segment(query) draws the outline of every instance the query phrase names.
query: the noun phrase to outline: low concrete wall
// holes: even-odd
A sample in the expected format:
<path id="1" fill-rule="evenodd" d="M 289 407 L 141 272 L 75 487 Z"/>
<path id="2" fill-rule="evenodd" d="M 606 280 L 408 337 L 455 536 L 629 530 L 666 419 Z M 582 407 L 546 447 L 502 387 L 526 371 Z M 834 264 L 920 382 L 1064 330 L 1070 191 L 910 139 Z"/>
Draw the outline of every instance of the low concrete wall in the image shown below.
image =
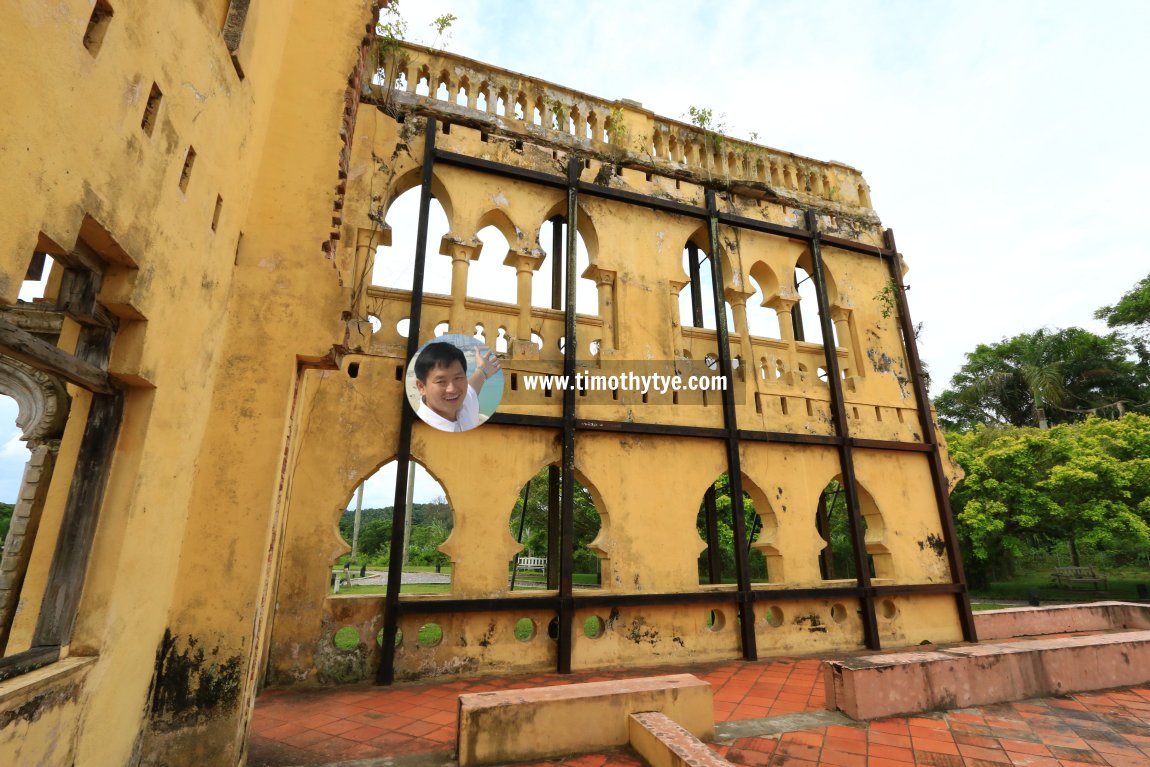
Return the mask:
<path id="1" fill-rule="evenodd" d="M 1118 633 L 961 646 L 936 651 L 897 653 L 825 662 L 824 669 L 828 707 L 862 720 L 934 710 L 960 708 L 1022 699 L 1150 683 L 1150 631 L 1127 631 Z"/>
<path id="2" fill-rule="evenodd" d="M 734 765 L 714 752 L 703 742 L 664 714 L 657 712 L 645 712 L 630 715 L 628 724 L 630 743 L 632 747 L 650 767 L 734 767 Z"/>
<path id="3" fill-rule="evenodd" d="M 712 738 L 714 734 L 713 696 L 710 685 L 689 674 L 674 675 L 460 695 L 457 737 L 459 767 L 520 761 L 601 750 L 629 743 L 629 715 L 639 712 L 662 712 L 696 737 Z"/>
<path id="4" fill-rule="evenodd" d="M 1105 601 L 1090 603 L 1041 607 L 1025 607 L 976 612 L 974 616 L 977 634 L 981 642 L 1008 638 L 1091 631 L 1102 631 L 1128 629 L 1150 629 L 1150 605 L 1130 602 Z"/>

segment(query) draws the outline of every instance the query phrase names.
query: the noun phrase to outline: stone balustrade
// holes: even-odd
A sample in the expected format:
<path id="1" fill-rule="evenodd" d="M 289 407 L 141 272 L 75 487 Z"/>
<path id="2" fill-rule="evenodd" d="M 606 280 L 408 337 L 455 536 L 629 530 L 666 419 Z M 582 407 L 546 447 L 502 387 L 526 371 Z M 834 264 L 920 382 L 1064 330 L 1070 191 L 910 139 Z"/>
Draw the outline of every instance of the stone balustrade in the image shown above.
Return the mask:
<path id="1" fill-rule="evenodd" d="M 369 85 L 365 83 L 366 99 L 379 103 L 415 101 L 424 107 L 447 112 L 506 132 L 642 166 L 666 175 L 722 180 L 732 185 L 758 187 L 799 202 L 857 212 L 871 210 L 869 187 L 859 171 L 838 162 L 824 162 L 716 133 L 692 123 L 659 116 L 628 99 L 611 101 L 443 51 L 407 43 L 376 49 L 377 72 Z"/>

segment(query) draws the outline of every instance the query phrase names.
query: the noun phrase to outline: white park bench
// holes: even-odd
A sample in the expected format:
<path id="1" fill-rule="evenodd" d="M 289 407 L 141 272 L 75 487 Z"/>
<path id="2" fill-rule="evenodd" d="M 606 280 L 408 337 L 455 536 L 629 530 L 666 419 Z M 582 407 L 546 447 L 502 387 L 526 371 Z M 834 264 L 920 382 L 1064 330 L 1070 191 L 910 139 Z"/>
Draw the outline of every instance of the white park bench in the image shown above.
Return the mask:
<path id="1" fill-rule="evenodd" d="M 519 557 L 517 561 L 517 569 L 520 571 L 533 571 L 546 572 L 547 568 L 547 557 L 535 557 L 527 556 L 525 557 Z"/>

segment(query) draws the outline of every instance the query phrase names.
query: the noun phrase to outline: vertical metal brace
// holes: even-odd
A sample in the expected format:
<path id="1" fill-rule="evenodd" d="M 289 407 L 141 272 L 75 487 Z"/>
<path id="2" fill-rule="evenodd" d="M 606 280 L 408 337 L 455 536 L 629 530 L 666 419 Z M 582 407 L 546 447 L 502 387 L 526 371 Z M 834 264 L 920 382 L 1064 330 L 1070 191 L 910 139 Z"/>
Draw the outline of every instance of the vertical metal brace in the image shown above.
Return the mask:
<path id="1" fill-rule="evenodd" d="M 561 492 L 561 468 L 557 466 L 548 466 L 548 543 L 546 575 L 547 589 L 558 590 L 559 579 L 561 526 L 560 502 Z M 556 216 L 551 219 L 552 225 L 552 274 L 551 309 L 561 310 L 565 285 L 565 270 L 566 262 L 563 256 L 565 240 L 565 225 L 562 217 Z M 560 270 L 560 264 L 564 264 L 564 269 Z"/>
<path id="2" fill-rule="evenodd" d="M 559 673 L 570 673 L 572 653 L 574 622 L 573 584 L 572 578 L 574 538 L 573 509 L 575 457 L 574 425 L 575 421 L 575 386 L 567 386 L 564 391 L 563 406 L 561 497 L 561 552 L 559 594 L 559 626 L 557 654 L 557 669 Z M 565 265 L 565 318 L 564 373 L 568 381 L 574 381 L 577 349 L 576 318 L 576 247 L 579 177 L 584 163 L 572 155 L 568 161 L 567 184 L 567 219 Z"/>
<path id="3" fill-rule="evenodd" d="M 384 621 L 380 663 L 377 669 L 376 684 L 390 685 L 394 680 L 395 639 L 398 629 L 398 613 L 403 561 L 403 531 L 406 525 L 408 480 L 412 431 L 415 414 L 407 400 L 406 387 L 401 385 L 400 425 L 396 462 L 397 466 L 388 570 L 388 580 L 384 609 Z M 409 362 L 419 349 L 426 248 L 427 244 L 429 209 L 431 199 L 437 120 L 428 116 L 425 130 L 421 193 L 410 307 L 406 358 Z"/>
<path id="4" fill-rule="evenodd" d="M 931 476 L 941 525 L 945 538 L 948 561 L 954 583 L 962 587 L 955 595 L 964 641 L 977 642 L 977 636 L 958 541 L 940 449 L 931 415 L 928 395 L 923 375 L 913 325 L 911 321 L 903 283 L 899 256 L 897 251 L 893 230 L 887 229 L 884 234 L 885 246 L 894 254 L 888 261 L 891 279 L 895 286 L 898 315 L 914 390 L 924 443 L 931 446 L 930 459 Z"/>
<path id="5" fill-rule="evenodd" d="M 719 548 L 719 538 L 715 490 L 713 484 L 707 490 L 704 496 L 704 509 L 707 540 L 708 578 L 711 584 L 721 583 L 721 552 Z M 687 242 L 688 259 L 688 268 L 693 327 L 704 328 L 702 297 L 701 292 L 701 275 L 698 246 L 692 241 Z"/>
<path id="6" fill-rule="evenodd" d="M 823 267 L 817 217 L 813 210 L 807 209 L 806 224 L 811 236 L 812 277 L 815 284 L 831 402 L 839 438 L 838 446 L 844 493 L 855 560 L 858 585 L 864 591 L 860 601 L 865 646 L 870 649 L 881 649 L 864 535 L 856 481 L 840 372 Z"/>
<path id="7" fill-rule="evenodd" d="M 723 264 L 720 255 L 719 221 L 714 190 L 706 189 L 709 234 L 713 300 L 715 309 L 720 373 L 727 382 L 722 397 L 726 435 L 725 444 L 726 448 L 731 505 L 734 554 L 737 576 L 737 593 L 740 635 L 744 659 L 750 661 L 758 660 L 754 622 L 753 599 L 745 543 L 746 539 L 737 420 L 733 389 L 735 382 L 731 361 L 729 336 L 726 321 Z"/>

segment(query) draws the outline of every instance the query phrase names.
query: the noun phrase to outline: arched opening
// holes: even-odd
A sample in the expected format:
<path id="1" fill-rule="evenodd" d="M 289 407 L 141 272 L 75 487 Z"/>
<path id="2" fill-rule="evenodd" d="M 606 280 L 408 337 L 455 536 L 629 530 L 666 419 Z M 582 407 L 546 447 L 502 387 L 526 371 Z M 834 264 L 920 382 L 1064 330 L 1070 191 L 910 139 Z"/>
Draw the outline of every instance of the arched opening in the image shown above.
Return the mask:
<path id="1" fill-rule="evenodd" d="M 781 577 L 781 561 L 774 543 L 777 521 L 765 497 L 743 476 L 743 502 L 744 540 L 735 541 L 729 476 L 725 472 L 705 491 L 696 519 L 696 530 L 707 546 L 698 558 L 699 584 L 735 583 L 737 579 L 735 545 L 741 546 L 746 553 L 749 572 L 752 582 L 778 581 Z"/>
<path id="2" fill-rule="evenodd" d="M 799 296 L 799 300 L 792 309 L 793 326 L 796 340 L 819 344 L 823 343 L 819 317 L 816 287 L 812 276 L 801 266 L 796 266 L 794 276 L 794 287 Z"/>
<path id="3" fill-rule="evenodd" d="M 0 435 L 0 545 L 4 544 L 8 533 L 14 507 L 19 493 L 24 469 L 30 457 L 30 452 L 22 439 L 22 432 L 16 425 L 18 406 L 14 398 L 0 394 L 0 426 L 4 427 Z"/>
<path id="4" fill-rule="evenodd" d="M 715 330 L 717 326 L 714 309 L 712 268 L 710 254 L 692 237 L 683 248 L 682 266 L 689 280 L 678 293 L 680 326 L 685 328 L 691 327 Z M 726 307 L 727 327 L 729 332 L 733 333 L 735 329 L 733 313 L 729 304 L 724 302 Z"/>
<path id="5" fill-rule="evenodd" d="M 531 301 L 533 306 L 552 309 L 566 309 L 565 277 L 566 217 L 556 215 L 545 221 L 540 230 L 539 243 L 545 249 L 549 249 L 539 268 L 533 275 Z M 590 265 L 590 256 L 582 232 L 576 231 L 576 273 L 579 278 L 576 289 L 576 313 L 595 316 L 599 313 L 597 286 L 596 282 L 584 276 Z"/>
<path id="6" fill-rule="evenodd" d="M 377 246 L 371 282 L 377 286 L 410 291 L 412 284 L 418 231 L 420 188 L 416 186 L 400 194 L 392 203 L 386 212 L 386 222 L 391 231 L 391 246 Z M 433 196 L 429 206 L 427 247 L 425 251 L 424 292 L 446 295 L 451 294 L 451 260 L 439 254 L 432 244 L 437 242 L 450 231 L 450 223 L 443 205 Z"/>
<path id="7" fill-rule="evenodd" d="M 778 293 L 778 280 L 771 269 L 762 262 L 757 262 L 751 269 L 751 281 L 755 288 L 755 292 L 747 302 L 747 315 L 748 331 L 751 336 L 770 338 L 782 338 L 777 312 L 765 303 Z"/>
<path id="8" fill-rule="evenodd" d="M 557 589 L 559 585 L 559 540 L 562 478 L 561 467 L 553 465 L 542 469 L 524 485 L 520 492 L 509 519 L 510 534 L 524 547 L 509 565 L 509 590 L 542 589 Z M 574 537 L 572 581 L 575 589 L 601 588 L 606 553 L 597 543 L 602 528 L 603 516 L 597 496 L 576 472 L 573 497 L 573 521 Z"/>
<path id="9" fill-rule="evenodd" d="M 388 461 L 357 488 L 340 516 L 339 523 L 340 535 L 351 550 L 337 559 L 333 566 L 331 589 L 342 594 L 386 594 L 392 537 L 397 461 Z M 403 578 L 401 589 L 403 593 L 449 593 L 451 589 L 451 559 L 438 549 L 452 532 L 454 521 L 452 509 L 442 485 L 420 464 L 412 459 L 409 464 L 406 524 L 398 534 L 403 537 Z"/>
<path id="10" fill-rule="evenodd" d="M 484 217 L 481 223 L 488 223 L 478 231 L 476 236 L 483 245 L 479 257 L 470 263 L 467 275 L 467 296 L 514 305 L 518 303 L 516 267 L 506 265 L 505 260 L 510 250 L 508 235 L 514 236 L 514 228 L 501 212 L 496 211 Z"/>
<path id="11" fill-rule="evenodd" d="M 818 534 L 827 543 L 819 553 L 819 566 L 821 577 L 825 580 L 854 579 L 858 577 L 857 563 L 850 533 L 849 515 L 841 476 L 837 476 L 824 488 L 816 509 L 815 522 Z M 856 482 L 867 560 L 868 573 L 871 578 L 892 578 L 893 574 L 891 558 L 885 542 L 885 523 L 873 496 L 861 485 Z"/>

